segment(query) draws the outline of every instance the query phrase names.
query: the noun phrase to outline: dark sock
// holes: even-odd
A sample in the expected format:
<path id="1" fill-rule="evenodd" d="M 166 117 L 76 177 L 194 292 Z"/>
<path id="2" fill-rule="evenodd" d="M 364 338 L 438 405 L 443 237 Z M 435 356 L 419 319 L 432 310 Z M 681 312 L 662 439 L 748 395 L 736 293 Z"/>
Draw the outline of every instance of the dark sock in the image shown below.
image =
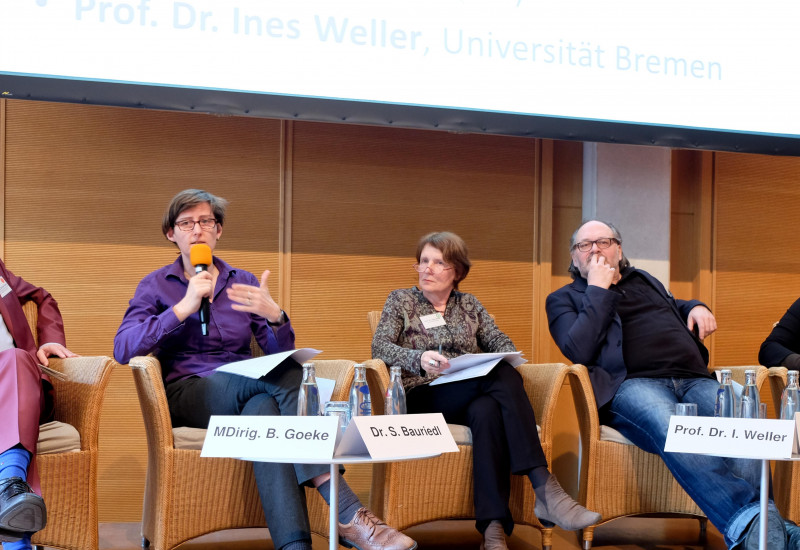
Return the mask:
<path id="1" fill-rule="evenodd" d="M 298 540 L 300 541 L 294 541 L 282 546 L 280 550 L 312 550 L 312 545 L 310 541 Z"/>
<path id="2" fill-rule="evenodd" d="M 346 524 L 350 523 L 358 510 L 363 506 L 358 498 L 341 475 L 338 480 L 338 505 L 339 523 Z M 320 494 L 329 505 L 330 503 L 330 480 L 329 480 L 317 487 Z"/>
<path id="3" fill-rule="evenodd" d="M 30 463 L 31 457 L 31 453 L 20 446 L 16 446 L 0 454 L 0 479 L 12 477 L 19 477 L 24 480 L 27 480 L 27 469 Z"/>
<path id="4" fill-rule="evenodd" d="M 546 466 L 540 466 L 532 469 L 527 474 L 533 486 L 534 490 L 536 490 L 544 486 L 550 476 L 550 473 Z"/>

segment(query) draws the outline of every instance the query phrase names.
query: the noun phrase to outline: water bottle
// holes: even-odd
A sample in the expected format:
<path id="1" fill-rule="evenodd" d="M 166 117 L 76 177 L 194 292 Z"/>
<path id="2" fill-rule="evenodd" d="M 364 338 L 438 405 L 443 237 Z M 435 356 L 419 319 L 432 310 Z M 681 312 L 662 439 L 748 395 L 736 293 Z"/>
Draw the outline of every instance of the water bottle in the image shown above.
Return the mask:
<path id="1" fill-rule="evenodd" d="M 715 411 L 714 417 L 735 417 L 736 408 L 735 395 L 732 384 L 730 369 L 723 369 L 721 372 L 722 380 L 716 396 Z"/>
<path id="2" fill-rule="evenodd" d="M 745 371 L 745 385 L 742 392 L 739 417 L 746 418 L 759 419 L 760 399 L 759 392 L 756 383 L 756 370 L 749 369 Z"/>
<path id="3" fill-rule="evenodd" d="M 305 363 L 303 366 L 303 377 L 298 396 L 297 407 L 297 416 L 320 416 L 320 400 L 319 391 L 315 377 L 315 368 L 313 363 Z"/>
<path id="4" fill-rule="evenodd" d="M 788 370 L 788 380 L 787 385 L 782 394 L 781 403 L 780 418 L 786 420 L 794 420 L 796 412 L 800 411 L 800 391 L 798 388 L 798 371 L 792 370 Z"/>
<path id="5" fill-rule="evenodd" d="M 390 382 L 385 395 L 385 414 L 389 415 L 406 414 L 406 398 L 401 376 L 401 367 L 393 365 L 390 369 Z"/>
<path id="6" fill-rule="evenodd" d="M 353 383 L 350 390 L 349 405 L 351 418 L 358 416 L 369 416 L 372 414 L 371 409 L 371 399 L 366 378 L 366 366 L 361 364 L 354 365 L 355 375 Z"/>

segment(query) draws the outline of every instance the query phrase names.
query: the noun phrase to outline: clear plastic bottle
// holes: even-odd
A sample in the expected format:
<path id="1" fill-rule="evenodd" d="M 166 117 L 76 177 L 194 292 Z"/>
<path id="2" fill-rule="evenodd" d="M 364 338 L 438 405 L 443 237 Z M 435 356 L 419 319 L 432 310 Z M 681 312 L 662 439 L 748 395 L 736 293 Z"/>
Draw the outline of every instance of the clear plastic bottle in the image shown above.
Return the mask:
<path id="1" fill-rule="evenodd" d="M 751 369 L 745 370 L 745 384 L 742 393 L 740 405 L 739 417 L 757 419 L 759 418 L 760 402 L 760 397 L 756 382 L 756 371 Z"/>
<path id="2" fill-rule="evenodd" d="M 371 407 L 371 399 L 366 378 L 366 366 L 361 364 L 354 365 L 355 374 L 353 383 L 350 390 L 349 404 L 350 410 L 350 417 L 361 416 L 369 416 L 372 414 Z"/>
<path id="3" fill-rule="evenodd" d="M 798 371 L 792 370 L 788 370 L 788 376 L 787 385 L 783 392 L 781 400 L 780 418 L 786 420 L 794 420 L 796 412 L 800 411 L 800 391 L 798 388 Z"/>
<path id="4" fill-rule="evenodd" d="M 389 415 L 406 414 L 406 397 L 402 382 L 401 367 L 393 365 L 390 369 L 390 382 L 385 395 L 385 414 Z"/>
<path id="5" fill-rule="evenodd" d="M 297 407 L 297 416 L 320 416 L 320 400 L 319 391 L 315 377 L 315 368 L 313 363 L 305 363 L 303 366 L 303 377 L 298 396 Z"/>
<path id="6" fill-rule="evenodd" d="M 721 374 L 722 378 L 720 386 L 717 393 L 715 407 L 715 417 L 736 417 L 736 399 L 732 384 L 731 373 L 731 369 L 722 369 Z"/>

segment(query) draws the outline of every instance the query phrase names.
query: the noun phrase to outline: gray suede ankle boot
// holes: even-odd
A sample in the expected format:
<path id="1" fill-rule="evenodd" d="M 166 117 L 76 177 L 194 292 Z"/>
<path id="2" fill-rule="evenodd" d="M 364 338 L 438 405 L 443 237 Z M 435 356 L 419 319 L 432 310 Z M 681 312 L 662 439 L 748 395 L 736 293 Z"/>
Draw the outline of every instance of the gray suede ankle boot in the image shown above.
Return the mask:
<path id="1" fill-rule="evenodd" d="M 534 513 L 543 524 L 549 527 L 555 525 L 567 530 L 579 530 L 598 523 L 603 519 L 600 514 L 588 510 L 579 504 L 566 493 L 551 473 L 543 487 L 535 488 L 536 500 Z"/>

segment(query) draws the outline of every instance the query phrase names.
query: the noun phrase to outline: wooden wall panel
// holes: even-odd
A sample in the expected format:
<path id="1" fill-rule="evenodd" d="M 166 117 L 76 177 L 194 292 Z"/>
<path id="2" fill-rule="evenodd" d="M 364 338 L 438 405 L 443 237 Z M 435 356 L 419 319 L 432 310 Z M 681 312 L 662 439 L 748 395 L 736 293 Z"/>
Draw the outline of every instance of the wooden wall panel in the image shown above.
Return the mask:
<path id="1" fill-rule="evenodd" d="M 699 299 L 715 311 L 711 268 L 712 256 L 713 166 L 713 153 L 697 151 L 673 150 L 671 158 L 671 168 L 670 279 L 670 290 L 677 299 Z M 714 364 L 716 335 L 712 335 L 703 342 L 710 352 L 710 363 Z"/>
<path id="2" fill-rule="evenodd" d="M 571 260 L 569 248 L 570 238 L 582 221 L 583 157 L 583 144 L 579 142 L 558 142 L 554 143 L 553 165 L 553 195 L 552 257 L 551 292 L 571 282 L 572 278 L 567 271 Z M 554 341 L 550 337 L 548 361 L 570 363 L 561 353 Z"/>
<path id="3" fill-rule="evenodd" d="M 672 151 L 672 169 L 670 263 L 670 289 L 674 296 L 681 299 L 691 299 L 697 296 L 694 285 L 695 276 L 699 268 L 699 251 L 696 237 L 699 214 L 701 178 L 700 153 L 692 151 Z"/>
<path id="4" fill-rule="evenodd" d="M 715 311 L 719 325 L 715 345 L 715 365 L 757 364 L 758 347 L 776 322 L 800 293 L 800 244 L 792 237 L 795 220 L 800 219 L 800 158 L 791 158 L 717 153 L 715 164 L 715 242 Z"/>
<path id="5" fill-rule="evenodd" d="M 149 272 L 175 259 L 177 249 L 161 235 L 162 214 L 169 199 L 180 189 L 201 187 L 230 199 L 229 216 L 217 251 L 223 259 L 259 274 L 266 268 L 278 271 L 278 234 L 280 138 L 278 122 L 250 119 L 71 105 L 8 101 L 6 130 L 5 261 L 11 270 L 51 291 L 59 302 L 64 318 L 69 348 L 80 354 L 112 355 L 114 335 L 137 282 Z M 140 517 L 146 449 L 135 390 L 127 367 L 119 367 L 113 376 L 101 422 L 100 489 L 100 521 L 136 521 Z"/>
<path id="6" fill-rule="evenodd" d="M 371 337 L 365 312 L 381 309 L 390 290 L 415 285 L 418 277 L 412 268 L 418 238 L 433 230 L 451 230 L 461 235 L 468 244 L 474 267 L 460 289 L 476 294 L 521 350 L 531 352 L 532 272 L 534 233 L 535 169 L 533 140 L 492 136 L 465 135 L 384 128 L 295 123 L 293 148 L 292 311 L 299 342 L 325 350 L 327 357 L 369 358 Z"/>

